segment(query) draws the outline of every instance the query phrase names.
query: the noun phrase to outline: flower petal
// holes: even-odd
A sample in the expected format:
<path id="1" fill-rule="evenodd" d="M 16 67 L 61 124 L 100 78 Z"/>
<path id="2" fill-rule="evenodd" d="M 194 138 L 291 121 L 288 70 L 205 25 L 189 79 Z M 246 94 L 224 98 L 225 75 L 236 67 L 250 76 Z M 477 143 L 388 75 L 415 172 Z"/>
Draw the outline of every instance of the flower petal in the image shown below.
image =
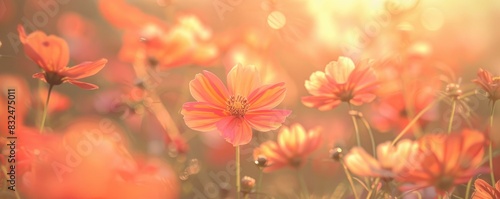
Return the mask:
<path id="1" fill-rule="evenodd" d="M 337 83 L 342 84 L 346 82 L 351 74 L 355 68 L 355 66 L 353 62 L 350 58 L 344 57 L 340 56 L 337 61 L 333 61 L 328 64 L 325 68 L 326 75 L 330 77 Z"/>
<path id="2" fill-rule="evenodd" d="M 54 72 L 60 71 L 66 67 L 69 61 L 69 49 L 66 41 L 61 38 L 52 35 L 48 36 L 44 33 L 40 31 L 36 31 L 28 35 L 27 36 L 24 29 L 22 26 L 18 26 L 18 31 L 20 35 L 20 39 L 24 46 L 25 53 L 36 63 L 45 71 Z"/>
<path id="3" fill-rule="evenodd" d="M 226 107 L 226 102 L 228 98 L 228 92 L 226 88 L 218 77 L 212 73 L 204 70 L 202 74 L 197 74 L 194 79 L 189 84 L 190 91 L 194 99 L 200 102 L 207 102 L 212 104 L 220 108 Z"/>
<path id="4" fill-rule="evenodd" d="M 100 71 L 105 65 L 107 63 L 107 59 L 100 59 L 100 60 L 93 62 L 84 62 L 70 68 L 66 68 L 65 70 L 60 73 L 61 76 L 68 77 L 72 79 L 79 79 L 87 77 L 94 75 Z"/>
<path id="5" fill-rule="evenodd" d="M 99 88 L 98 86 L 93 84 L 79 81 L 71 79 L 64 81 L 67 82 L 71 84 L 75 85 L 83 89 L 89 90 L 93 90 Z"/>
<path id="6" fill-rule="evenodd" d="M 36 73 L 32 75 L 32 78 L 40 79 L 41 80 L 45 82 L 46 82 L 45 75 L 45 73 L 41 72 L 40 73 Z"/>
<path id="7" fill-rule="evenodd" d="M 220 132 L 222 137 L 228 142 L 232 144 L 234 145 L 232 146 L 237 146 L 246 144 L 250 142 L 252 138 L 252 130 L 249 124 L 243 119 L 238 117 L 229 116 L 222 119 L 216 124 L 217 128 Z"/>
<path id="8" fill-rule="evenodd" d="M 325 96 L 304 96 L 306 97 L 302 97 L 302 102 L 305 106 L 309 107 L 318 108 L 318 110 L 323 111 L 330 110 L 336 107 L 342 102 L 339 98 L 335 97 Z"/>
<path id="9" fill-rule="evenodd" d="M 223 110 L 209 103 L 203 102 L 188 102 L 183 105 L 181 113 L 184 117 L 184 121 L 188 127 L 194 130 L 203 132 L 207 132 L 216 130 L 216 123 L 222 119 L 225 116 Z"/>
<path id="10" fill-rule="evenodd" d="M 250 110 L 267 109 L 271 109 L 275 107 L 281 103 L 285 97 L 286 90 L 284 81 L 280 83 L 272 84 L 271 85 L 267 85 L 260 87 L 252 92 L 248 97 L 249 108 Z"/>
<path id="11" fill-rule="evenodd" d="M 255 111 L 250 111 L 245 114 L 245 118 L 252 128 L 257 130 L 260 131 L 264 132 L 272 130 L 279 128 L 286 119 L 286 117 L 290 115 L 292 111 L 288 110 L 257 110 Z"/>
<path id="12" fill-rule="evenodd" d="M 249 66 L 244 66 L 240 64 L 235 65 L 230 71 L 227 76 L 227 84 L 230 94 L 235 95 L 240 95 L 246 97 L 256 88 L 260 85 L 260 77 L 255 67 L 251 65 Z"/>

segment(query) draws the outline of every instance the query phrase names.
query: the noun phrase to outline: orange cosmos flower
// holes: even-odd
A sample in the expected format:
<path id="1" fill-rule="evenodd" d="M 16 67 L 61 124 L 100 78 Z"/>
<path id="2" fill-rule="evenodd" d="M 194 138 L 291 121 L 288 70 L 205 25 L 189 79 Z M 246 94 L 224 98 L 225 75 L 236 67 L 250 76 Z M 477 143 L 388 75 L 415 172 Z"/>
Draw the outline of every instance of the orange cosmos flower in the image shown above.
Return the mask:
<path id="1" fill-rule="evenodd" d="M 262 156 L 267 159 L 266 166 L 263 171 L 268 172 L 288 166 L 295 168 L 300 167 L 305 161 L 306 157 L 316 149 L 317 149 L 321 141 L 321 138 L 318 129 L 311 130 L 307 132 L 306 131 L 301 124 L 296 123 L 289 127 L 289 128 L 285 126 L 280 129 L 277 142 L 269 141 L 262 143 L 259 147 L 254 150 L 254 158 L 256 159 Z"/>
<path id="2" fill-rule="evenodd" d="M 493 199 L 500 198 L 500 181 L 497 181 L 494 188 L 485 181 L 481 179 L 477 179 L 474 184 L 475 188 L 475 193 L 474 191 L 472 199 Z"/>
<path id="3" fill-rule="evenodd" d="M 33 78 L 37 78 L 48 83 L 52 86 L 55 85 L 59 85 L 66 82 L 80 87 L 84 89 L 90 90 L 99 88 L 96 85 L 79 81 L 76 80 L 91 76 L 97 73 L 104 67 L 108 60 L 103 59 L 93 62 L 84 62 L 70 68 L 67 66 L 69 62 L 69 53 L 68 44 L 61 38 L 52 35 L 48 36 L 44 33 L 40 31 L 36 31 L 28 35 L 26 35 L 24 28 L 19 24 L 18 29 L 21 43 L 23 44 L 25 53 L 37 64 L 45 71 L 33 75 Z"/>
<path id="4" fill-rule="evenodd" d="M 479 85 L 482 89 L 488 93 L 488 98 L 492 101 L 496 101 L 496 100 L 500 99 L 500 77 L 498 76 L 493 77 L 491 73 L 487 71 L 480 68 L 477 74 L 478 78 L 472 81 L 475 83 Z"/>
<path id="5" fill-rule="evenodd" d="M 218 131 L 227 141 L 235 146 L 246 144 L 252 139 L 252 128 L 261 131 L 268 131 L 278 129 L 292 111 L 286 110 L 278 110 L 272 109 L 284 100 L 286 90 L 284 82 L 260 86 L 260 78 L 254 66 L 247 66 L 237 65 L 227 74 L 227 83 L 228 87 L 226 88 L 220 79 L 212 73 L 207 71 L 196 75 L 189 85 L 191 94 L 198 102 L 189 102 L 184 104 L 181 113 L 184 117 L 185 122 L 187 126 L 194 130 L 206 132 L 213 131 Z"/>
<path id="6" fill-rule="evenodd" d="M 346 57 L 339 57 L 337 61 L 331 61 L 325 68 L 325 72 L 319 71 L 314 72 L 305 83 L 305 87 L 312 96 L 308 96 L 301 98 L 305 106 L 317 108 L 322 111 L 329 110 L 337 107 L 342 102 L 347 102 L 354 105 L 359 105 L 373 101 L 376 97 L 374 93 L 377 85 L 375 74 L 371 67 L 366 63 L 361 64 L 360 66 L 356 67 L 351 59 Z"/>
<path id="7" fill-rule="evenodd" d="M 392 146 L 390 142 L 386 142 L 377 146 L 377 156 L 378 160 L 371 156 L 361 147 L 355 147 L 345 156 L 344 160 L 346 165 L 351 172 L 359 176 L 368 177 L 366 176 L 375 177 L 381 177 L 387 179 L 391 179 L 395 177 L 407 162 L 414 154 L 418 147 L 418 143 L 406 139 L 398 142 L 397 146 Z"/>
<path id="8" fill-rule="evenodd" d="M 484 169 L 478 169 L 481 163 L 484 154 L 485 136 L 478 131 L 465 129 L 460 133 L 453 133 L 450 135 L 426 135 L 419 140 L 419 148 L 417 153 L 411 161 L 403 168 L 401 173 L 398 177 L 398 181 L 413 183 L 416 188 L 430 187 L 433 186 L 440 195 L 452 190 L 455 185 L 466 183 L 470 178 L 479 173 L 484 172 Z"/>

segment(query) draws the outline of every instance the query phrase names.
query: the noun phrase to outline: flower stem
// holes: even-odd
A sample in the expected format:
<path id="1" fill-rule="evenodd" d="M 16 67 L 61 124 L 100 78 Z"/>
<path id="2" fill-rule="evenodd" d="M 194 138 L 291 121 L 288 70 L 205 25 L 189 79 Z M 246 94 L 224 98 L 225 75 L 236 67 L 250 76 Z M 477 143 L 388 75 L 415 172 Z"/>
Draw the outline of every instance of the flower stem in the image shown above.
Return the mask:
<path id="1" fill-rule="evenodd" d="M 361 147 L 361 143 L 359 129 L 357 122 L 356 116 L 355 115 L 351 115 L 351 116 L 353 123 L 355 131 L 357 143 L 358 146 Z M 349 105 L 349 110 L 353 111 L 352 104 L 348 103 Z"/>
<path id="2" fill-rule="evenodd" d="M 472 185 L 473 178 L 471 178 L 468 182 L 466 188 L 466 192 L 464 198 L 467 199 L 468 199 L 470 194 L 470 190 Z"/>
<path id="3" fill-rule="evenodd" d="M 373 155 L 376 159 L 377 155 L 376 157 L 377 152 L 376 154 L 376 149 L 375 142 L 372 130 L 368 122 L 364 117 L 360 117 L 363 123 L 367 130 L 370 137 L 370 139 L 372 146 L 372 151 Z"/>
<path id="4" fill-rule="evenodd" d="M 260 189 L 262 186 L 263 170 L 261 169 L 259 169 L 259 174 L 257 187 L 256 188 L 257 198 L 260 198 Z"/>
<path id="5" fill-rule="evenodd" d="M 493 169 L 493 143 L 490 137 L 489 150 L 489 158 L 490 176 L 492 184 L 493 185 L 495 185 L 495 181 Z M 492 108 L 491 107 L 490 122 L 490 134 L 491 134 L 493 126 L 493 120 L 495 108 L 495 101 L 493 101 Z"/>
<path id="6" fill-rule="evenodd" d="M 7 174 L 8 172 L 5 166 L 4 165 L 0 165 L 1 170 L 4 175 L 6 178 L 7 179 L 9 179 L 9 176 Z M 16 199 L 21 199 L 21 198 L 17 190 L 15 191 L 14 192 Z"/>
<path id="7" fill-rule="evenodd" d="M 374 182 L 371 186 L 370 192 L 369 190 L 367 197 L 365 198 L 371 198 L 371 197 L 378 185 L 380 181 L 380 178 L 376 178 Z"/>
<path id="8" fill-rule="evenodd" d="M 421 117 L 431 108 L 436 104 L 441 101 L 444 97 L 445 96 L 441 96 L 441 97 L 429 104 L 416 115 L 408 124 L 399 134 L 393 141 L 391 144 L 393 146 L 403 137 L 418 120 Z"/>
<path id="9" fill-rule="evenodd" d="M 355 199 L 359 199 L 359 198 L 356 191 L 353 181 L 353 179 L 349 171 L 345 165 L 343 161 L 344 160 L 340 160 L 340 162 L 343 168 L 350 185 L 355 198 Z"/>
<path id="10" fill-rule="evenodd" d="M 236 149 L 236 185 L 237 191 L 236 189 L 237 198 L 240 199 L 241 186 L 240 177 L 240 147 L 239 145 L 235 147 Z"/>
<path id="11" fill-rule="evenodd" d="M 300 172 L 297 172 L 297 175 L 301 188 L 306 196 L 305 198 L 309 198 L 310 196 L 308 190 L 307 185 L 303 177 Z"/>
<path id="12" fill-rule="evenodd" d="M 453 99 L 452 102 L 452 111 L 451 113 L 449 122 L 448 129 L 447 133 L 450 134 L 452 129 L 454 117 L 456 109 L 456 99 Z"/>
<path id="13" fill-rule="evenodd" d="M 40 133 L 42 133 L 44 128 L 47 115 L 48 107 L 51 94 L 51 93 L 53 86 L 54 85 L 50 85 L 49 87 L 47 96 L 46 101 L 44 108 L 42 119 L 40 126 Z"/>

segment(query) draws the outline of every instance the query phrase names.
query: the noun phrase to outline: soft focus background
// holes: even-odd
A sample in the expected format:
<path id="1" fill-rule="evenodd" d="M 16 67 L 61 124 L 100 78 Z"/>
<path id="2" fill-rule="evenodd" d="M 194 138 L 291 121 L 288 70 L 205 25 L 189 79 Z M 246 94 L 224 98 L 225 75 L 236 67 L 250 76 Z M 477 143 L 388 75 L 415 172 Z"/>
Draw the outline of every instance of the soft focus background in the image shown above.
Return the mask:
<path id="1" fill-rule="evenodd" d="M 348 188 L 340 164 L 329 159 L 328 150 L 334 146 L 351 147 L 355 142 L 347 105 L 325 112 L 305 107 L 299 98 L 308 94 L 303 84 L 313 71 L 324 70 L 325 65 L 341 56 L 349 57 L 356 62 L 373 58 L 375 71 L 381 83 L 376 101 L 359 107 L 374 129 L 377 143 L 393 139 L 416 113 L 438 96 L 449 82 L 460 84 L 465 93 L 477 90 L 471 82 L 479 68 L 487 69 L 494 74 L 500 74 L 500 2 L 491 0 L 466 1 L 402 0 L 106 0 L 0 0 L 0 85 L 2 89 L 1 108 L 5 103 L 5 88 L 16 87 L 18 136 L 24 137 L 18 146 L 27 148 L 26 153 L 19 150 L 18 155 L 26 161 L 19 163 L 18 187 L 23 198 L 217 198 L 234 196 L 234 148 L 216 133 L 195 132 L 185 125 L 180 112 L 183 103 L 193 101 L 188 88 L 189 81 L 204 69 L 213 72 L 224 80 L 226 72 L 237 63 L 257 66 L 265 83 L 285 81 L 287 89 L 286 99 L 278 107 L 294 111 L 284 125 L 299 122 L 307 129 L 322 127 L 323 144 L 298 172 L 305 174 L 310 192 L 319 197 L 331 198 Z M 38 128 L 48 85 L 30 77 L 41 69 L 24 54 L 17 32 L 17 24 L 23 25 L 28 33 L 38 30 L 61 37 L 70 44 L 70 65 L 106 58 L 108 63 L 102 72 L 85 80 L 99 86 L 99 90 L 85 91 L 68 84 L 57 86 L 51 98 L 46 126 L 50 131 L 49 135 L 40 136 L 30 130 Z M 453 129 L 470 126 L 482 130 L 486 129 L 488 113 L 487 99 L 479 93 L 463 101 Z M 265 183 L 261 190 L 265 195 L 280 198 L 296 198 L 299 185 L 294 169 L 283 169 L 263 176 Z M 408 137 L 418 136 L 426 132 L 443 132 L 451 113 L 445 102 L 425 115 Z M 85 155 L 69 161 L 75 165 L 54 165 L 53 162 L 68 162 L 72 150 L 52 147 L 50 143 L 62 138 L 71 146 L 80 147 L 81 139 L 90 139 L 81 132 L 93 132 L 107 144 L 92 148 Z M 242 148 L 242 174 L 257 178 L 260 170 L 253 163 L 253 148 L 266 140 L 275 140 L 276 132 L 254 132 L 254 140 Z M 138 64 L 156 65 L 147 80 L 138 77 L 133 67 Z M 160 121 L 148 108 L 156 104 L 164 107 L 171 117 Z M 142 98 L 141 88 L 146 80 L 153 88 L 159 99 Z M 16 198 L 10 191 L 3 191 L 0 198 Z M 500 136 L 492 134 L 493 142 L 500 143 Z M 363 146 L 370 146 L 369 139 L 363 139 Z M 50 157 L 43 156 L 46 147 Z M 57 177 L 64 174 L 64 183 Z M 55 176 L 49 172 L 57 170 Z M 155 41 L 161 36 L 162 42 Z"/>

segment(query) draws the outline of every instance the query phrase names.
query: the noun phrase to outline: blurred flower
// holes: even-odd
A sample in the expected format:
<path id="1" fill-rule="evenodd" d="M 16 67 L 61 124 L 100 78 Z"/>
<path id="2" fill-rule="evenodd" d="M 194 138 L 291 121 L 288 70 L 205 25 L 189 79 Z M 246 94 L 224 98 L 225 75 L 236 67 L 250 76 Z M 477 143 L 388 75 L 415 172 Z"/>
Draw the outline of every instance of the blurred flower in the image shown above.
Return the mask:
<path id="1" fill-rule="evenodd" d="M 241 180 L 241 192 L 247 194 L 251 192 L 255 186 L 255 179 L 252 178 L 248 176 L 244 176 Z"/>
<path id="2" fill-rule="evenodd" d="M 481 179 L 476 179 L 474 183 L 475 191 L 473 194 L 472 199 L 491 199 L 500 198 L 500 181 L 497 181 L 497 182 L 494 187 L 490 185 L 485 181 Z"/>
<path id="3" fill-rule="evenodd" d="M 487 92 L 488 96 L 489 99 L 494 102 L 495 101 L 499 99 L 500 99 L 500 77 L 497 76 L 493 77 L 491 73 L 481 68 L 480 68 L 477 74 L 477 79 L 474 79 L 473 82 L 480 86 L 483 90 Z"/>
<path id="4" fill-rule="evenodd" d="M 391 179 L 396 176 L 418 148 L 417 143 L 406 139 L 398 142 L 397 146 L 392 146 L 391 142 L 386 142 L 377 146 L 377 159 L 368 154 L 362 147 L 354 147 L 344 158 L 345 163 L 351 172 L 359 176 L 366 177 L 381 177 L 387 179 Z"/>
<path id="5" fill-rule="evenodd" d="M 257 148 L 254 151 L 254 159 L 264 155 L 267 159 L 267 167 L 263 168 L 265 172 L 269 172 L 288 166 L 295 168 L 301 167 L 305 161 L 308 155 L 310 154 L 319 147 L 321 141 L 321 137 L 317 129 L 306 131 L 301 124 L 296 123 L 289 127 L 283 126 L 280 130 L 278 135 L 277 142 L 271 141 L 267 141 L 263 143 Z"/>
<path id="6" fill-rule="evenodd" d="M 308 96 L 301 98 L 305 106 L 317 108 L 322 111 L 329 110 L 337 107 L 342 102 L 347 102 L 354 105 L 359 105 L 373 101 L 376 97 L 374 91 L 377 85 L 375 73 L 374 72 L 368 63 L 364 63 L 357 67 L 356 67 L 351 59 L 346 57 L 339 57 L 337 61 L 330 62 L 325 68 L 325 72 L 317 71 L 310 76 L 310 79 L 305 81 L 305 87 L 312 96 Z"/>
<path id="7" fill-rule="evenodd" d="M 459 133 L 453 133 L 449 135 L 440 134 L 426 135 L 420 138 L 418 142 L 419 148 L 413 159 L 410 159 L 397 177 L 397 181 L 412 183 L 414 188 L 434 187 L 439 194 L 443 194 L 453 189 L 455 185 L 466 183 L 472 177 L 479 173 L 483 173 L 485 169 L 478 169 L 484 156 L 485 136 L 481 133 L 474 130 L 466 129 Z"/>
<path id="8" fill-rule="evenodd" d="M 21 43 L 23 44 L 25 53 L 44 71 L 33 75 L 33 78 L 38 78 L 52 86 L 55 85 L 59 85 L 66 82 L 81 87 L 81 88 L 90 90 L 99 88 L 96 85 L 79 81 L 76 80 L 91 76 L 99 72 L 107 62 L 105 58 L 94 62 L 84 62 L 70 68 L 67 67 L 69 60 L 69 51 L 67 43 L 62 39 L 56 36 L 48 36 L 44 33 L 40 31 L 36 31 L 27 36 L 24 29 L 20 24 L 18 27 Z"/>
<path id="9" fill-rule="evenodd" d="M 260 78 L 254 66 L 247 66 L 237 65 L 227 74 L 227 83 L 228 87 L 226 88 L 220 79 L 211 72 L 205 71 L 201 74 L 197 74 L 194 80 L 190 81 L 190 91 L 192 95 L 197 102 L 189 102 L 184 104 L 181 113 L 184 117 L 187 126 L 194 130 L 206 132 L 214 131 L 218 131 L 227 141 L 235 146 L 247 144 L 252 138 L 252 128 L 261 131 L 268 131 L 278 129 L 292 111 L 286 110 L 279 110 L 273 109 L 283 100 L 286 90 L 284 82 L 261 86 L 260 83 Z"/>

